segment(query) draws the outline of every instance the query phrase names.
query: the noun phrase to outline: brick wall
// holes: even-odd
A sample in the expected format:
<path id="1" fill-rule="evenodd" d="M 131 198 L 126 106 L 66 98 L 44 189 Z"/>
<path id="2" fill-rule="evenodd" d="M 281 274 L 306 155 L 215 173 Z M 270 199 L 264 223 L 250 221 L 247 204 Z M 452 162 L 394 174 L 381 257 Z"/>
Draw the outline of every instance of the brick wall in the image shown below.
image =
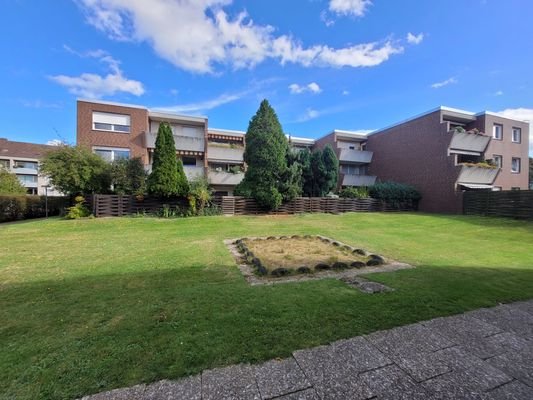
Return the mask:
<path id="1" fill-rule="evenodd" d="M 455 191 L 455 183 L 457 179 L 460 167 L 455 166 L 454 156 L 447 156 L 447 150 L 451 137 L 447 130 L 447 123 L 441 123 L 441 111 L 436 111 L 419 118 L 396 126 L 370 136 L 367 142 L 367 150 L 374 152 L 372 162 L 369 167 L 369 175 L 376 175 L 380 181 L 393 181 L 412 185 L 420 191 L 422 196 L 419 206 L 420 211 L 431 212 L 459 213 L 462 209 L 462 194 Z"/>
<path id="2" fill-rule="evenodd" d="M 148 164 L 148 154 L 144 144 L 143 133 L 148 131 L 148 110 L 143 108 L 130 107 L 96 103 L 92 103 L 87 101 L 77 101 L 77 144 L 87 147 L 91 149 L 95 146 L 123 148 L 130 149 L 130 155 L 133 157 L 141 157 L 143 164 Z M 94 111 L 129 115 L 131 120 L 130 133 L 119 133 L 93 130 L 92 115 Z"/>

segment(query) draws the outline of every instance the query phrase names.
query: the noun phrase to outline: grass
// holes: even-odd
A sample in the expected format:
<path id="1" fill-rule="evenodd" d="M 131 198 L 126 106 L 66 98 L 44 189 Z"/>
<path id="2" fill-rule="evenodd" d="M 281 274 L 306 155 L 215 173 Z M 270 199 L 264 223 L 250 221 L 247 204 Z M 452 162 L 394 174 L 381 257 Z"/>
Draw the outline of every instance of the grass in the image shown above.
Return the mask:
<path id="1" fill-rule="evenodd" d="M 73 398 L 113 388 L 193 374 L 207 368 L 241 362 L 256 362 L 276 357 L 286 357 L 294 350 L 421 320 L 533 297 L 533 224 L 504 219 L 416 214 L 353 213 L 341 215 L 318 214 L 282 217 L 208 217 L 175 220 L 122 218 L 67 221 L 53 219 L 0 226 L 0 399 Z M 398 260 L 416 265 L 416 269 L 368 276 L 397 290 L 391 293 L 364 295 L 335 279 L 252 287 L 245 282 L 222 240 L 229 237 L 319 234 Z"/>
<path id="2" fill-rule="evenodd" d="M 253 240 L 245 239 L 244 242 L 248 248 L 255 256 L 259 258 L 269 272 L 277 268 L 283 267 L 291 270 L 295 270 L 300 267 L 305 266 L 313 270 L 316 265 L 320 263 L 331 264 L 338 261 L 349 264 L 355 261 L 361 261 L 366 263 L 369 257 L 361 256 L 345 249 L 335 246 L 330 243 L 325 243 L 315 236 L 311 238 L 292 238 L 268 240 Z"/>

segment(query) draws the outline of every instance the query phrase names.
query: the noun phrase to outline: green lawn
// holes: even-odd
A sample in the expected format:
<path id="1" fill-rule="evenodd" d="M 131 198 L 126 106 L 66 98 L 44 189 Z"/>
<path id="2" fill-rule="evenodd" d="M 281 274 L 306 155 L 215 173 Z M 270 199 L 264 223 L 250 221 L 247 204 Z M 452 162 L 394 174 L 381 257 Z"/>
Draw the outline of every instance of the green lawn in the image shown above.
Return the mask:
<path id="1" fill-rule="evenodd" d="M 79 221 L 43 220 L 0 226 L 0 399 L 72 398 L 113 388 L 193 374 L 207 368 L 241 362 L 256 362 L 276 357 L 286 357 L 294 350 L 429 318 L 533 297 L 533 223 L 503 219 L 415 214 L 350 213 L 342 215 L 317 214 L 285 217 L 208 217 L 172 220 L 152 219 L 91 219 Z M 228 238 L 291 234 L 321 234 L 414 265 L 416 269 L 369 276 L 396 289 L 390 293 L 369 295 L 360 293 L 335 279 L 250 288 L 242 277 L 222 240 Z"/>

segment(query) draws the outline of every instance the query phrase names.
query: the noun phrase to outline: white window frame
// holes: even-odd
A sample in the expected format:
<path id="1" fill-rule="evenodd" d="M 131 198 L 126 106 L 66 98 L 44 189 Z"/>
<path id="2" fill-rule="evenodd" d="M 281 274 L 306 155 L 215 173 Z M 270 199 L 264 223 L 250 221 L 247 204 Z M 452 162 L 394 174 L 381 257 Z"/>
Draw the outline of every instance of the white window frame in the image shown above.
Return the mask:
<path id="1" fill-rule="evenodd" d="M 513 157 L 511 161 L 511 173 L 519 174 L 521 171 L 521 159 L 517 157 Z M 518 169 L 516 169 L 514 168 L 515 160 L 517 160 L 518 164 Z"/>
<path id="2" fill-rule="evenodd" d="M 503 125 L 501 124 L 493 124 L 493 139 L 498 140 L 503 140 Z M 498 138 L 497 132 L 497 128 L 499 128 L 499 136 Z"/>
<path id="3" fill-rule="evenodd" d="M 512 142 L 515 143 L 521 143 L 521 128 L 513 127 L 512 130 Z M 515 139 L 515 133 L 518 133 L 518 137 L 516 141 Z"/>
<path id="4" fill-rule="evenodd" d="M 132 158 L 131 157 L 131 150 L 128 148 L 110 147 L 98 146 L 94 146 L 92 150 L 95 155 L 97 150 L 104 151 L 110 151 L 111 153 L 111 160 L 108 161 L 112 162 L 115 161 L 115 152 L 122 151 L 127 151 L 128 153 L 128 159 Z"/>
<path id="5" fill-rule="evenodd" d="M 127 114 L 109 113 L 107 112 L 93 111 L 92 116 L 92 130 L 99 131 L 111 132 L 115 133 L 128 134 L 131 132 L 131 116 Z M 108 125 L 110 126 L 109 130 L 102 127 L 97 128 L 95 124 Z M 118 127 L 127 127 L 127 129 L 121 129 Z"/>
<path id="6" fill-rule="evenodd" d="M 501 169 L 503 165 L 503 156 L 501 155 L 494 154 L 493 156 L 493 160 L 497 167 Z M 495 160 L 499 159 L 499 163 Z"/>
<path id="7" fill-rule="evenodd" d="M 492 191 L 502 191 L 502 187 L 500 186 L 494 186 L 492 189 Z"/>

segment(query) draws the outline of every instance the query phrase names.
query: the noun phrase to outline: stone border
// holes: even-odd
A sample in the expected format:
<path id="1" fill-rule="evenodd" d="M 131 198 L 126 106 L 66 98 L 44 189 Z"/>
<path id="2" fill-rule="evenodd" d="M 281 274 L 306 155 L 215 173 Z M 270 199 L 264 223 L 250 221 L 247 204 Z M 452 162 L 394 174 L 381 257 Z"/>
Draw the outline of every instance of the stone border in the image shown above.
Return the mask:
<path id="1" fill-rule="evenodd" d="M 413 266 L 383 257 L 385 264 L 378 266 L 364 267 L 359 269 L 355 268 L 344 270 L 330 270 L 316 271 L 311 274 L 302 274 L 279 277 L 265 276 L 259 276 L 255 273 L 254 268 L 245 261 L 243 256 L 239 251 L 237 247 L 237 242 L 246 238 L 238 238 L 236 239 L 227 239 L 223 241 L 235 260 L 239 269 L 248 283 L 252 286 L 261 285 L 267 285 L 309 281 L 332 278 L 340 280 L 364 293 L 375 293 L 395 290 L 380 283 L 369 281 L 361 276 L 374 273 L 389 272 L 414 268 Z M 353 251 L 355 248 L 344 243 L 319 235 L 312 236 L 331 243 L 335 242 L 338 246 L 347 248 Z M 245 237 L 251 240 L 266 240 L 268 237 Z M 268 236 L 277 239 L 291 237 L 285 236 Z"/>

